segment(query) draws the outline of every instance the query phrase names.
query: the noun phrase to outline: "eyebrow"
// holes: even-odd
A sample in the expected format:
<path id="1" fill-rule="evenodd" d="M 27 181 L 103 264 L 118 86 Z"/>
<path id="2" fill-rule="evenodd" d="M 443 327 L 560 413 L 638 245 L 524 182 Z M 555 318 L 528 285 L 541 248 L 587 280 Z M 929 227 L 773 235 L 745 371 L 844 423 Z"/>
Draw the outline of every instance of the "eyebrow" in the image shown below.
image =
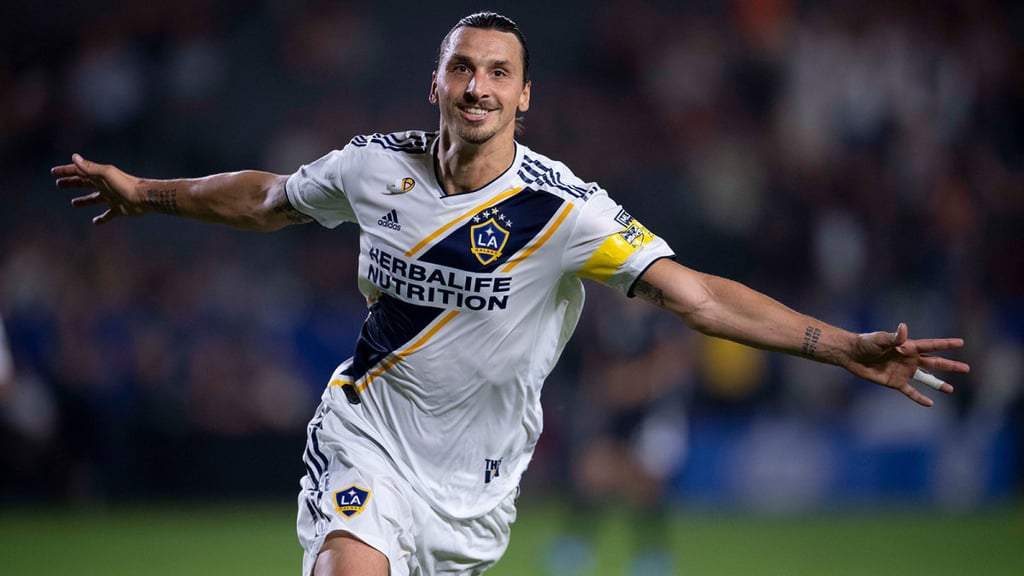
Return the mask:
<path id="1" fill-rule="evenodd" d="M 452 53 L 449 58 L 449 63 L 474 63 L 473 59 L 467 55 L 458 53 Z M 511 68 L 513 65 L 512 61 L 505 59 L 494 60 L 487 61 L 483 64 L 492 67 Z"/>

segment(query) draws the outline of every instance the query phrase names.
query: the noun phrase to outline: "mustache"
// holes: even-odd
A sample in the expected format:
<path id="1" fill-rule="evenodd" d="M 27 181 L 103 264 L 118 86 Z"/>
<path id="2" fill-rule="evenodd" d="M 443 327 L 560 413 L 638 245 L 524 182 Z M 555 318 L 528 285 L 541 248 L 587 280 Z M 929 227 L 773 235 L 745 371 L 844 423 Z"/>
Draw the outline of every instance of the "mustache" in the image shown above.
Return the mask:
<path id="1" fill-rule="evenodd" d="M 481 103 L 479 99 L 473 98 L 464 98 L 457 103 L 457 106 L 461 108 L 470 107 L 481 109 L 487 111 L 493 111 L 498 110 L 502 107 L 499 105 L 485 105 Z"/>

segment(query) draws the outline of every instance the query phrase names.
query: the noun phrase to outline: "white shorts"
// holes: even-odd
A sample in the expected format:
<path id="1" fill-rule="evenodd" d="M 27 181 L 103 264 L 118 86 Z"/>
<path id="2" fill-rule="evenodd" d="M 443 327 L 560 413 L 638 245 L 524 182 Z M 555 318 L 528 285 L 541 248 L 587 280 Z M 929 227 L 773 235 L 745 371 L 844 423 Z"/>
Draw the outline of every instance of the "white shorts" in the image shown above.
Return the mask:
<path id="1" fill-rule="evenodd" d="M 474 575 L 482 573 L 498 561 L 507 548 L 511 525 L 517 517 L 513 494 L 489 514 L 476 518 L 455 520 L 439 514 L 399 474 L 381 447 L 356 430 L 350 428 L 335 414 L 322 405 L 308 426 L 307 443 L 303 457 L 308 473 L 302 478 L 298 502 L 297 534 L 304 551 L 302 575 L 310 576 L 326 536 L 334 532 L 346 532 L 385 554 L 389 561 L 391 576 L 423 576 L 447 574 Z"/>

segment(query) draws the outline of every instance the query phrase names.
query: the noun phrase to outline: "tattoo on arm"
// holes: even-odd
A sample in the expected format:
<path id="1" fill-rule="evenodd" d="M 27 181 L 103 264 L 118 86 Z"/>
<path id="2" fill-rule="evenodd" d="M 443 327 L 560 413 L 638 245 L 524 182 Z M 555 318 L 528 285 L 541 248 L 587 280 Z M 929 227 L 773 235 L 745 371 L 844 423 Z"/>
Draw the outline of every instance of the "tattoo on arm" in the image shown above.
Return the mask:
<path id="1" fill-rule="evenodd" d="M 815 353 L 822 333 L 822 329 L 808 326 L 805 331 L 803 346 L 801 352 L 802 355 L 809 358 L 813 358 Z"/>
<path id="2" fill-rule="evenodd" d="M 150 189 L 146 190 L 143 202 L 147 207 L 157 212 L 173 215 L 180 215 L 180 212 L 177 201 L 177 192 L 174 187 L 169 189 Z"/>
<path id="3" fill-rule="evenodd" d="M 278 196 L 272 209 L 273 213 L 284 216 L 290 223 L 299 224 L 311 222 L 313 219 L 309 216 L 299 211 L 292 206 L 286 195 L 283 193 Z"/>
<path id="4" fill-rule="evenodd" d="M 663 309 L 665 305 L 664 296 L 662 290 L 642 280 L 638 280 L 634 287 L 633 294 L 642 298 Z"/>

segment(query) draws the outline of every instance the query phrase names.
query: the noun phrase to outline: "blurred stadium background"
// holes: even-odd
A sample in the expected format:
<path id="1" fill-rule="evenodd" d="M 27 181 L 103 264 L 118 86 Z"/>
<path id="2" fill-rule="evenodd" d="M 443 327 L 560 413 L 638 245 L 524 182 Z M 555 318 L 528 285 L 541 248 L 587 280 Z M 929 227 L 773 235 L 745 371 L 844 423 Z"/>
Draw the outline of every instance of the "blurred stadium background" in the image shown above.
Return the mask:
<path id="1" fill-rule="evenodd" d="M 697 338 L 594 285 L 581 327 L 545 390 L 546 432 L 527 477 L 512 548 L 498 574 L 534 574 L 579 496 L 575 463 L 599 423 L 657 402 L 672 407 L 639 455 L 659 473 L 680 567 L 690 574 L 1023 573 L 1024 319 L 1024 7 L 1012 1 L 810 2 L 791 0 L 430 3 L 390 2 L 156 0 L 4 3 L 0 41 L 0 306 L 14 374 L 0 385 L 0 573 L 159 573 L 233 573 L 232 553 L 263 573 L 298 570 L 292 522 L 305 423 L 331 370 L 351 349 L 366 308 L 355 290 L 355 233 L 308 226 L 264 236 L 154 216 L 94 229 L 47 174 L 74 152 L 150 177 L 192 176 L 249 168 L 289 173 L 360 133 L 437 127 L 437 112 L 425 101 L 438 40 L 459 17 L 481 8 L 496 9 L 519 21 L 531 43 L 533 98 L 522 141 L 601 184 L 637 218 L 670 242 L 684 264 L 745 282 L 796 308 L 855 331 L 890 329 L 907 320 L 913 336 L 965 336 L 972 375 L 950 378 L 958 391 L 928 411 L 830 368 Z M 605 489 L 602 574 L 612 574 L 629 554 L 621 534 L 637 524 L 623 492 Z"/>

